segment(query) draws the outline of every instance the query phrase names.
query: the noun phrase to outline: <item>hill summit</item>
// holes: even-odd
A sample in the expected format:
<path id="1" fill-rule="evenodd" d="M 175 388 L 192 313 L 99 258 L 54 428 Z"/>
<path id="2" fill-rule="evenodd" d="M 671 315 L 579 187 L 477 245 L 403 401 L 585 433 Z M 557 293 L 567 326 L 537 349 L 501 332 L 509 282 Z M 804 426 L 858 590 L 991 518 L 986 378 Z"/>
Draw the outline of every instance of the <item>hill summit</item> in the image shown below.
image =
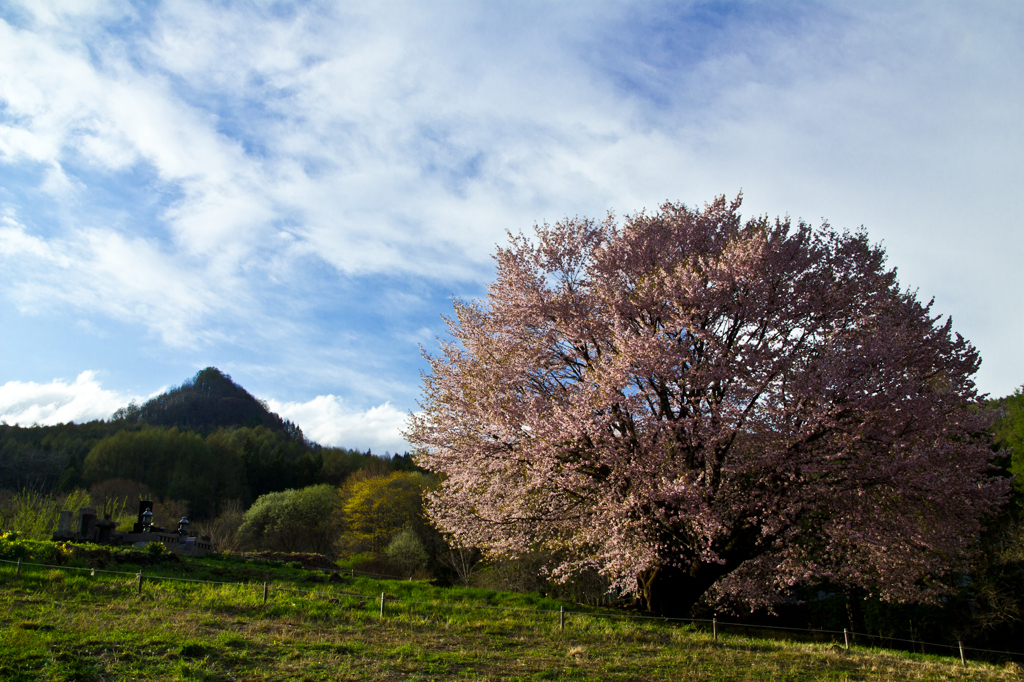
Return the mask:
<path id="1" fill-rule="evenodd" d="M 219 428 L 230 427 L 251 427 L 262 426 L 272 431 L 283 431 L 293 440 L 304 441 L 303 435 L 298 425 L 284 419 L 270 410 L 265 402 L 256 398 L 215 367 L 207 367 L 180 385 L 146 402 L 140 406 L 134 402 L 114 413 L 111 419 L 131 423 L 144 421 L 150 425 L 172 427 L 201 432 L 211 432 Z"/>

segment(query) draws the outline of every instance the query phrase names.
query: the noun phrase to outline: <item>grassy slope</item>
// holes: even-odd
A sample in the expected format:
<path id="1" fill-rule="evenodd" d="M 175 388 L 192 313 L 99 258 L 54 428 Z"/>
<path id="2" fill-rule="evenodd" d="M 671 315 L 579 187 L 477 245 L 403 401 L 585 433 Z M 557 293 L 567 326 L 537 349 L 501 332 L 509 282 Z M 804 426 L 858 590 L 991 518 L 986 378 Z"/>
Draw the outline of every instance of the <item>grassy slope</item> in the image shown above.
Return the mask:
<path id="1" fill-rule="evenodd" d="M 32 568 L 16 579 L 10 564 L 0 565 L 0 680 L 294 680 L 441 679 L 783 680 L 1018 680 L 1017 668 L 972 664 L 965 670 L 954 659 L 861 649 L 848 653 L 827 645 L 787 643 L 726 635 L 716 644 L 707 633 L 660 623 L 572 615 L 560 632 L 557 613 L 540 613 L 529 609 L 557 609 L 560 604 L 537 596 L 430 587 L 421 583 L 347 579 L 344 583 L 316 585 L 301 581 L 308 572 L 286 568 L 205 560 L 145 568 L 146 574 L 258 583 L 247 587 L 147 580 L 141 597 L 131 576 Z M 263 606 L 261 582 L 266 579 L 276 586 L 320 590 L 320 594 L 272 589 L 268 605 Z M 379 619 L 380 592 L 402 601 L 389 603 L 385 619 Z M 518 611 L 468 607 L 516 607 Z M 136 572 L 137 566 L 112 567 Z"/>

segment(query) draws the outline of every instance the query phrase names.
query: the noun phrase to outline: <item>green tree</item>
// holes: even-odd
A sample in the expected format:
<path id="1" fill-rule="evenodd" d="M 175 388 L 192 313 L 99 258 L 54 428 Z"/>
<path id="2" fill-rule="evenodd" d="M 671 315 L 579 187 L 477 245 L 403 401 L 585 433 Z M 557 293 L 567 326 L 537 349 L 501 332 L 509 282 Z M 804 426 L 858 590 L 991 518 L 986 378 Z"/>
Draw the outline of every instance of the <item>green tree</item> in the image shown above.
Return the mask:
<path id="1" fill-rule="evenodd" d="M 251 547 L 286 552 L 309 551 L 331 555 L 340 524 L 339 510 L 341 501 L 336 488 L 326 483 L 297 490 L 292 489 L 262 495 L 244 515 L 237 534 L 239 541 Z"/>
<path id="2" fill-rule="evenodd" d="M 1012 449 L 1011 460 L 1009 468 L 1011 473 L 1023 478 L 1024 470 L 1024 385 L 1011 395 L 996 402 L 997 418 L 993 426 L 994 437 L 993 441 L 996 449 Z"/>
<path id="3" fill-rule="evenodd" d="M 212 446 L 215 442 L 219 451 L 228 454 L 238 472 L 237 481 L 246 487 L 248 494 L 236 496 L 250 501 L 266 493 L 289 489 L 298 489 L 321 482 L 320 471 L 323 465 L 319 450 L 313 451 L 307 443 L 289 438 L 284 432 L 270 430 L 262 426 L 253 427 L 223 428 L 210 435 L 207 440 Z M 226 498 L 237 497 L 229 494 Z"/>
<path id="4" fill-rule="evenodd" d="M 322 458 L 322 467 L 320 473 L 321 481 L 341 486 L 350 476 L 358 471 L 370 470 L 376 475 L 384 475 L 394 470 L 391 462 L 367 452 L 361 452 L 338 447 L 321 448 L 319 453 Z"/>

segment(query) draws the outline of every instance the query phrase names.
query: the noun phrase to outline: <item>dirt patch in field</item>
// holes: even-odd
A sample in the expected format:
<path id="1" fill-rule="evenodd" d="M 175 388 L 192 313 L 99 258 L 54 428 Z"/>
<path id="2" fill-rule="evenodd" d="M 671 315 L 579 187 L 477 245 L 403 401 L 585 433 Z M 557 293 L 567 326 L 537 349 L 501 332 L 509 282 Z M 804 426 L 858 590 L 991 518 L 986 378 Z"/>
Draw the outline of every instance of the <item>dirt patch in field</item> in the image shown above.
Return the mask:
<path id="1" fill-rule="evenodd" d="M 296 561 L 300 562 L 305 569 L 317 569 L 333 571 L 339 570 L 337 564 L 332 561 L 323 555 L 310 553 L 257 552 L 255 553 L 244 553 L 237 555 L 246 559 L 255 558 L 267 560 L 289 562 Z"/>

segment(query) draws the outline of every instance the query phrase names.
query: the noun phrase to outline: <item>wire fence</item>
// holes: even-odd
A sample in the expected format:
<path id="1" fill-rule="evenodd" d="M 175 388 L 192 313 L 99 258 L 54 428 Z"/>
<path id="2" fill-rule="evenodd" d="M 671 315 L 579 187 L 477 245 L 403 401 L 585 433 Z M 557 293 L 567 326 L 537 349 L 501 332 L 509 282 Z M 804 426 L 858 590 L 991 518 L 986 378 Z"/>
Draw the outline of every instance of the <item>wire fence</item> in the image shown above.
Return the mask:
<path id="1" fill-rule="evenodd" d="M 1024 661 L 1024 652 L 998 650 L 969 646 L 960 641 L 954 643 L 940 643 L 889 636 L 878 633 L 863 633 L 848 629 L 838 630 L 803 628 L 727 621 L 714 618 L 686 618 L 576 610 L 516 607 L 436 601 L 423 601 L 399 598 L 384 592 L 370 595 L 338 589 L 326 589 L 286 587 L 268 582 L 251 582 L 221 581 L 146 574 L 144 568 L 136 572 L 94 568 L 43 564 L 1 559 L 0 564 L 12 565 L 18 578 L 24 569 L 33 568 L 83 572 L 91 575 L 106 574 L 132 577 L 138 593 L 142 594 L 144 581 L 168 581 L 225 586 L 262 590 L 262 603 L 266 605 L 274 592 L 295 593 L 330 597 L 352 597 L 367 603 L 379 600 L 381 620 L 386 616 L 385 606 L 418 606 L 436 609 L 517 612 L 551 616 L 558 616 L 559 628 L 564 631 L 567 619 L 580 617 L 693 625 L 710 631 L 716 642 L 727 631 L 734 634 L 740 631 L 744 637 L 764 637 L 763 633 L 780 633 L 805 635 L 804 639 L 820 641 L 824 638 L 830 639 L 835 646 L 848 650 L 866 640 L 870 648 L 910 650 L 915 653 L 938 653 L 960 657 L 961 663 L 966 665 L 969 652 L 978 655 L 970 658 L 1010 657 L 1014 661 Z M 386 575 L 354 571 L 346 569 L 340 573 L 377 577 Z M 412 580 L 404 577 L 397 577 L 400 581 Z M 905 646 L 891 646 L 898 643 Z"/>
<path id="2" fill-rule="evenodd" d="M 361 576 L 371 577 L 375 579 L 397 580 L 406 581 L 411 581 L 414 579 L 410 576 L 401 576 L 390 574 L 375 572 L 369 572 L 352 569 L 341 569 L 338 571 L 342 574 L 350 574 L 352 577 Z"/>

